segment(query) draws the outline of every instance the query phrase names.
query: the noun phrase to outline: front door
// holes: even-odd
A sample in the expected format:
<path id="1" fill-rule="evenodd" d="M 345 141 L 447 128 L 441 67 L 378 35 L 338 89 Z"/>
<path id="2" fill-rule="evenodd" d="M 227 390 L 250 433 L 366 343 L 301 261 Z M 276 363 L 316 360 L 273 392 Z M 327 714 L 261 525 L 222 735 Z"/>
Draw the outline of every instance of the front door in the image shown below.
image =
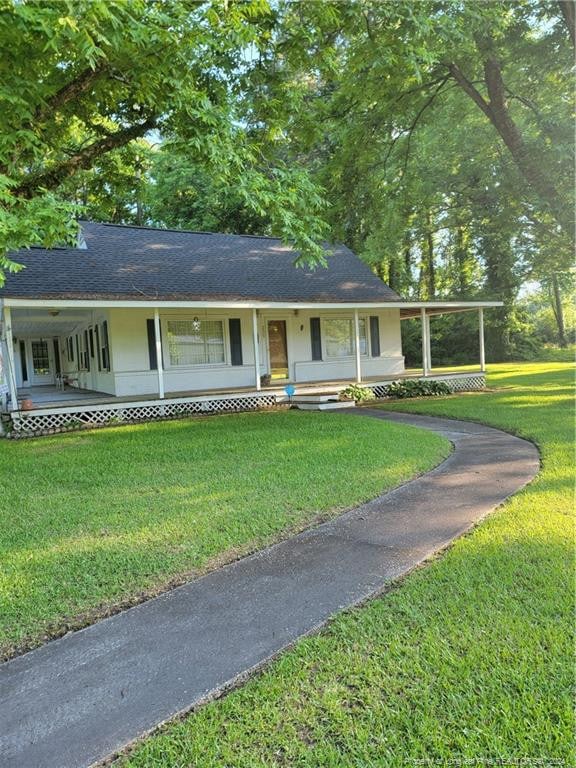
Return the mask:
<path id="1" fill-rule="evenodd" d="M 286 324 L 286 320 L 270 320 L 268 323 L 268 342 L 270 373 L 271 379 L 284 379 L 288 378 L 288 358 L 287 345 Z"/>
<path id="2" fill-rule="evenodd" d="M 33 339 L 29 341 L 29 362 L 30 364 L 28 374 L 31 385 L 49 385 L 55 383 L 54 366 L 54 348 L 52 340 L 40 339 Z"/>

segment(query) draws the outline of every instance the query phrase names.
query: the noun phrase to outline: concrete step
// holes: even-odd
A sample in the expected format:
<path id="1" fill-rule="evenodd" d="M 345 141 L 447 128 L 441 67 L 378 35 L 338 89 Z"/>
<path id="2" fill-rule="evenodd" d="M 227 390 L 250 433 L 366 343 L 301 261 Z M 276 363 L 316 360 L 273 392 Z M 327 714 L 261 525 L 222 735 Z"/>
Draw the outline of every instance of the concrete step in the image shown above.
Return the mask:
<path id="1" fill-rule="evenodd" d="M 297 394 L 292 397 L 292 403 L 305 403 L 309 402 L 313 403 L 333 401 L 338 401 L 339 396 L 337 392 L 333 393 L 316 393 L 305 395 L 301 394 L 299 395 Z"/>
<path id="2" fill-rule="evenodd" d="M 355 400 L 345 400 L 341 401 L 335 400 L 323 400 L 321 401 L 316 401 L 296 402 L 295 404 L 298 409 L 305 410 L 331 410 L 347 408 L 352 408 L 356 406 Z"/>

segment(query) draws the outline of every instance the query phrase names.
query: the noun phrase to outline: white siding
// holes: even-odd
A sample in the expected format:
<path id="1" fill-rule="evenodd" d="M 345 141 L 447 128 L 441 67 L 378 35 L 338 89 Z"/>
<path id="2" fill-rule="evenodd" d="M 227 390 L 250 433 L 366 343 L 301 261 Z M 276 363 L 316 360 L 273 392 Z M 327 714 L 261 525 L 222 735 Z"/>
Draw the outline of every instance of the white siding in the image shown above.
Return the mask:
<path id="1" fill-rule="evenodd" d="M 161 310 L 160 315 L 164 342 L 166 338 L 166 321 L 170 318 L 220 319 L 224 322 L 226 360 L 224 364 L 204 366 L 171 367 L 166 345 L 164 343 L 164 384 L 166 393 L 247 387 L 255 387 L 255 382 L 251 311 L 243 309 L 236 312 L 212 310 L 175 310 Z M 156 394 L 158 390 L 158 373 L 150 368 L 146 320 L 153 317 L 152 310 L 136 309 L 113 309 L 108 311 L 112 368 L 115 394 L 119 396 Z M 269 370 L 267 336 L 267 320 L 286 320 L 290 380 L 298 382 L 356 378 L 354 357 L 338 360 L 311 361 L 310 317 L 352 317 L 353 311 L 266 310 L 259 312 L 259 339 L 261 374 Z M 380 357 L 362 356 L 363 375 L 370 377 L 392 375 L 403 372 L 404 368 L 401 346 L 399 309 L 359 312 L 367 318 L 373 315 L 379 316 Z M 243 366 L 232 366 L 229 359 L 228 318 L 237 318 L 241 320 Z"/>
<path id="2" fill-rule="evenodd" d="M 318 361 L 312 361 L 310 322 L 311 317 L 330 318 L 353 318 L 353 310 L 347 311 L 296 311 L 274 312 L 268 310 L 260 313 L 259 327 L 261 340 L 260 347 L 263 372 L 268 371 L 267 321 L 274 319 L 286 319 L 287 327 L 289 367 L 291 381 L 298 382 L 344 379 L 355 380 L 355 356 L 335 360 L 325 359 Z M 360 316 L 366 318 L 369 336 L 369 316 L 379 317 L 380 347 L 380 357 L 362 356 L 361 361 L 363 375 L 372 377 L 400 373 L 404 371 L 404 360 L 401 349 L 400 320 L 400 310 L 360 311 Z"/>
<path id="3" fill-rule="evenodd" d="M 84 331 L 93 329 L 94 344 L 96 342 L 94 330 L 98 325 L 100 336 L 100 346 L 102 346 L 101 326 L 104 321 L 108 322 L 109 347 L 112 347 L 112 335 L 110 325 L 110 311 L 93 312 L 89 322 L 78 324 L 71 333 L 59 338 L 62 372 L 70 377 L 70 386 L 112 394 L 117 394 L 115 390 L 114 363 L 112 359 L 112 349 L 110 353 L 111 371 L 98 371 L 98 357 L 100 350 L 95 350 L 95 355 L 90 360 L 90 371 L 83 371 L 79 369 L 75 340 L 76 335 L 83 339 Z M 74 344 L 74 361 L 68 361 L 67 354 L 67 340 L 71 336 Z"/>
<path id="4" fill-rule="evenodd" d="M 166 320 L 170 318 L 189 319 L 219 319 L 223 321 L 225 337 L 226 362 L 220 365 L 177 367 L 171 367 L 166 344 L 163 345 L 164 359 L 164 384 L 166 392 L 197 391 L 255 386 L 253 346 L 251 331 L 251 312 L 243 310 L 229 314 L 215 311 L 168 310 L 160 313 L 163 341 L 167 339 Z M 111 344 L 117 396 L 155 394 L 158 390 L 157 372 L 150 369 L 147 329 L 147 320 L 154 318 L 151 310 L 130 309 L 110 310 Z M 243 366 L 232 366 L 229 361 L 228 318 L 241 319 Z"/>

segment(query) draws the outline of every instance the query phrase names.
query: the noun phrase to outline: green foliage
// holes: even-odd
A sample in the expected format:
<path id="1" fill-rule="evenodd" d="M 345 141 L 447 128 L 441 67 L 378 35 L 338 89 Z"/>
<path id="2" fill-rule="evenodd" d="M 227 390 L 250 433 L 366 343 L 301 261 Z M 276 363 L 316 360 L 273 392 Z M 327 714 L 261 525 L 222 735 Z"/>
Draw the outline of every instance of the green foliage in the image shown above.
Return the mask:
<path id="1" fill-rule="evenodd" d="M 535 287 L 524 295 L 520 301 L 520 306 L 529 318 L 532 331 L 538 346 L 556 344 L 558 340 L 557 318 L 555 315 L 552 288 L 549 283 L 545 282 Z M 576 339 L 576 292 L 573 278 L 566 275 L 562 291 L 562 310 L 566 339 L 574 343 Z"/>
<path id="2" fill-rule="evenodd" d="M 6 107 L 0 111 L 0 270 L 15 269 L 8 252 L 35 244 L 74 242 L 76 214 L 101 220 L 279 236 L 299 252 L 298 262 L 313 266 L 326 263 L 321 241 L 342 240 L 357 252 L 404 298 L 501 299 L 506 306 L 486 316 L 487 357 L 498 360 L 531 354 L 530 336 L 566 343 L 572 328 L 564 329 L 560 309 L 572 290 L 574 185 L 572 91 L 573 52 L 561 4 L 532 0 L 450 3 L 362 0 L 317 3 L 289 2 L 198 3 L 49 0 L 45 2 L 5 3 L 0 11 L 0 95 Z M 522 284 L 529 280 L 556 286 L 549 302 L 557 329 L 536 330 L 517 303 Z M 439 359 L 449 360 L 451 325 L 439 341 Z"/>
<path id="3" fill-rule="evenodd" d="M 406 380 L 400 380 L 392 383 L 386 387 L 386 396 L 389 397 L 401 399 L 418 397 L 437 396 L 450 394 L 451 390 L 448 384 L 442 381 L 426 380 L 418 380 L 408 379 Z"/>
<path id="4" fill-rule="evenodd" d="M 576 346 L 573 344 L 563 348 L 548 345 L 540 346 L 533 354 L 531 360 L 535 362 L 537 361 L 546 362 L 557 362 L 574 363 L 576 360 Z"/>
<path id="5" fill-rule="evenodd" d="M 341 391 L 340 396 L 345 399 L 354 400 L 358 402 L 364 402 L 372 400 L 376 397 L 375 396 L 372 390 L 366 387 L 361 386 L 357 384 L 351 384 Z"/>
<path id="6" fill-rule="evenodd" d="M 526 279 L 549 279 L 571 267 L 573 223 L 572 50 L 559 5 L 523 0 L 517 3 L 362 2 L 280 5 L 278 28 L 258 73 L 258 89 L 251 100 L 252 111 L 264 125 L 282 124 L 291 156 L 303 157 L 331 204 L 326 214 L 334 235 L 358 252 L 386 282 L 406 298 L 490 298 L 505 301 L 503 310 L 487 313 L 487 349 L 490 359 L 509 359 L 518 353 L 519 320 L 515 305 L 520 287 Z M 452 340 L 447 336 L 442 342 L 447 350 Z"/>
<path id="7" fill-rule="evenodd" d="M 495 391 L 383 407 L 479 421 L 520 434 L 540 446 L 543 465 L 539 477 L 439 557 L 415 571 L 382 596 L 359 609 L 338 616 L 320 634 L 305 639 L 245 685 L 150 737 L 120 763 L 127 768 L 174 768 L 181 765 L 240 768 L 294 766 L 404 766 L 424 763 L 443 765 L 489 763 L 574 764 L 574 712 L 572 699 L 574 631 L 573 462 L 573 367 L 564 365 L 512 366 L 492 367 L 488 381 Z"/>
<path id="8" fill-rule="evenodd" d="M 151 182 L 147 189 L 147 214 L 152 222 L 169 227 L 205 231 L 250 234 L 270 234 L 270 217 L 256 212 L 248 206 L 234 187 L 218 179 L 209 168 L 183 153 L 174 151 L 167 145 L 155 154 L 150 172 Z"/>
<path id="9" fill-rule="evenodd" d="M 248 71 L 257 64 L 246 53 L 256 52 L 269 41 L 272 13 L 267 1 L 190 3 L 170 0 L 161 3 L 81 0 L 49 0 L 45 2 L 5 2 L 0 10 L 0 97 L 3 103 L 0 120 L 0 268 L 12 268 L 7 253 L 34 244 L 50 245 L 74 239 L 73 215 L 80 212 L 68 202 L 80 200 L 89 216 L 122 220 L 142 219 L 139 198 L 146 169 L 141 144 L 127 149 L 137 139 L 174 141 L 185 156 L 206 163 L 220 183 L 234 188 L 243 205 L 260 215 L 268 214 L 276 233 L 299 248 L 302 260 L 316 263 L 324 257 L 319 242 L 326 233 L 320 217 L 324 204 L 319 190 L 294 161 L 269 162 L 264 150 L 265 140 L 245 130 L 238 97 Z"/>
<path id="10" fill-rule="evenodd" d="M 62 183 L 57 191 L 59 195 L 75 202 L 84 219 L 95 221 L 139 225 L 146 224 L 149 219 L 147 201 L 151 169 L 156 152 L 148 140 L 141 138 L 102 156 L 94 168 L 79 171 Z"/>

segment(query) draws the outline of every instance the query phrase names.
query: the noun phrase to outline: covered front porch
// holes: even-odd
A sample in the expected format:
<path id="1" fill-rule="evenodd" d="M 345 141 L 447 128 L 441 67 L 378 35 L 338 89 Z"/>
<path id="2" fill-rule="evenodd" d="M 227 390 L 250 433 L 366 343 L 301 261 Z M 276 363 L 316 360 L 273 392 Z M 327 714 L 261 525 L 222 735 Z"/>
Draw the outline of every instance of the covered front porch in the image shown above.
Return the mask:
<path id="1" fill-rule="evenodd" d="M 23 300 L 6 300 L 3 309 L 3 375 L 2 408 L 9 429 L 24 432 L 34 429 L 57 429 L 74 425 L 175 417 L 184 414 L 263 408 L 286 402 L 287 397 L 338 393 L 352 382 L 371 389 L 378 396 L 384 396 L 387 384 L 404 378 L 445 380 L 452 389 L 478 389 L 484 385 L 485 360 L 483 310 L 498 302 L 390 302 L 374 305 L 250 305 L 178 306 L 170 305 L 143 307 L 142 303 L 118 306 L 118 301 L 91 307 L 80 301 L 54 302 L 28 306 Z M 479 360 L 473 365 L 435 370 L 432 361 L 430 319 L 440 313 L 478 312 Z M 400 338 L 400 321 L 420 317 L 422 336 L 422 367 L 417 369 L 405 369 Z"/>

